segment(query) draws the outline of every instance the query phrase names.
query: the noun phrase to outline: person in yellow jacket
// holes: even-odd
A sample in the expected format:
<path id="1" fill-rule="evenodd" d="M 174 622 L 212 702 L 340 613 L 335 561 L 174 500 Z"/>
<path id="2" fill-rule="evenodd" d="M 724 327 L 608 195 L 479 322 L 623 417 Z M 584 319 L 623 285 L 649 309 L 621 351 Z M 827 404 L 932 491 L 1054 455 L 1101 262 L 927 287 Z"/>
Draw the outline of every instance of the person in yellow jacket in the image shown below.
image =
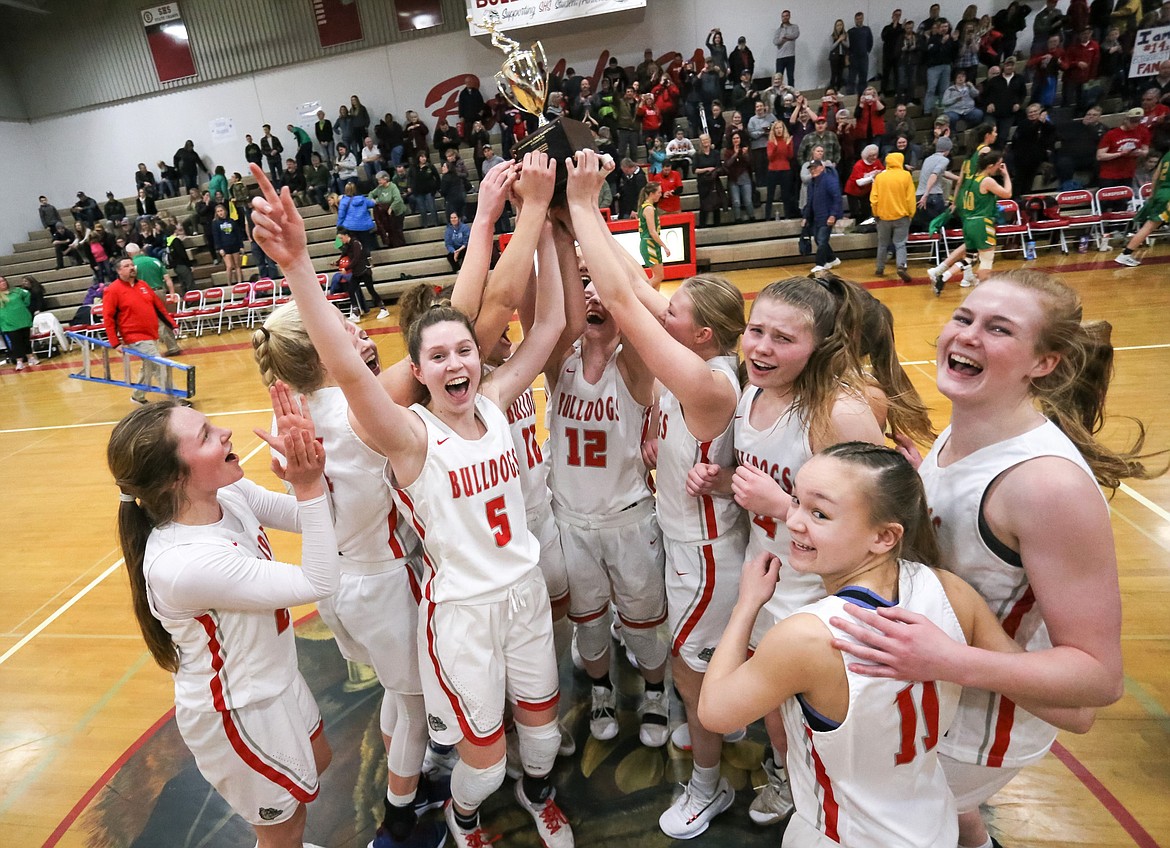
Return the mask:
<path id="1" fill-rule="evenodd" d="M 884 275 L 884 269 L 891 242 L 894 248 L 898 276 L 905 282 L 912 281 L 907 269 L 906 247 L 911 219 L 914 213 L 916 201 L 914 181 L 909 172 L 904 169 L 904 155 L 893 151 L 885 159 L 886 169 L 879 172 L 874 176 L 870 199 L 877 225 L 878 243 L 875 273 L 879 276 Z"/>

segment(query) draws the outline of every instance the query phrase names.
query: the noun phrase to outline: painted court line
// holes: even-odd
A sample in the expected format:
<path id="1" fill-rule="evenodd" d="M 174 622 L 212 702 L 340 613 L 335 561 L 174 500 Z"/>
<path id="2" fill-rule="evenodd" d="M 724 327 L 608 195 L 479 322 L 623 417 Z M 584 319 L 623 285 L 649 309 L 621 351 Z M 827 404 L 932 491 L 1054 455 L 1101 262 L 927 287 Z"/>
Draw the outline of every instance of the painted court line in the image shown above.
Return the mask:
<path id="1" fill-rule="evenodd" d="M 1114 818 L 1139 848 L 1159 848 L 1158 844 L 1123 804 L 1093 773 L 1059 742 L 1054 742 L 1051 749 L 1052 754 L 1065 765 Z"/>
<path id="2" fill-rule="evenodd" d="M 124 564 L 124 558 L 120 558 L 62 605 L 0 656 L 0 666 L 5 663 L 31 641 L 88 594 Z M 244 457 L 240 462 L 241 467 L 262 449 L 267 446 L 262 440 L 259 445 Z"/>
<path id="3" fill-rule="evenodd" d="M 0 435 L 7 434 L 75 429 L 80 428 L 105 427 L 116 425 L 118 420 L 64 425 L 52 425 L 36 427 L 7 429 L 0 429 Z M 219 417 L 259 413 L 271 411 L 270 406 L 262 409 L 255 409 L 204 413 L 209 417 Z"/>
<path id="4" fill-rule="evenodd" d="M 1119 485 L 1120 490 L 1152 512 L 1170 525 L 1170 513 L 1123 482 Z"/>

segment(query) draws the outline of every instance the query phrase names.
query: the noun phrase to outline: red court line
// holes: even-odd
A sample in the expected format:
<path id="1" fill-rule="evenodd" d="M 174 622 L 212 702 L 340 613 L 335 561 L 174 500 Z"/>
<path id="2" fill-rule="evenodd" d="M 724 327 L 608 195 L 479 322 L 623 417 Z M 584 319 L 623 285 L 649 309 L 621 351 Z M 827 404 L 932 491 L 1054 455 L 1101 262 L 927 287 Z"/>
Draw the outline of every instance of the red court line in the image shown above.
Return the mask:
<path id="1" fill-rule="evenodd" d="M 121 768 L 168 722 L 174 717 L 176 708 L 172 707 L 149 728 L 104 772 L 78 801 L 44 843 L 42 848 L 54 848 L 98 794 Z M 294 627 L 317 616 L 318 612 L 314 610 L 294 622 Z"/>
<path id="2" fill-rule="evenodd" d="M 1051 751 L 1080 781 L 1113 817 L 1140 848 L 1160 848 L 1158 844 L 1117 797 L 1110 792 L 1094 774 L 1070 752 L 1056 741 L 1052 746 Z"/>

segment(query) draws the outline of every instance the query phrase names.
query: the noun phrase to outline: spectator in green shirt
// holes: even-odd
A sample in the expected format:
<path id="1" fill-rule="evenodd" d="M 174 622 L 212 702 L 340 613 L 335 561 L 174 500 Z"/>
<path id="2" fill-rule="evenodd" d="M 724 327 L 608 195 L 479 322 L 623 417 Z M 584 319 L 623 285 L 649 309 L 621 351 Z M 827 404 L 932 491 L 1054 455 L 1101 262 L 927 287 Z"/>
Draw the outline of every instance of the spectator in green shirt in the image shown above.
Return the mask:
<path id="1" fill-rule="evenodd" d="M 389 248 L 401 247 L 405 245 L 403 226 L 407 208 L 400 191 L 386 171 L 379 171 L 375 176 L 377 184 L 368 196 L 378 204 L 373 208 L 373 215 L 378 232 L 385 246 Z"/>
<path id="2" fill-rule="evenodd" d="M 310 165 L 313 148 L 312 140 L 307 132 L 302 128 L 291 123 L 287 125 L 288 131 L 294 135 L 297 145 L 297 150 L 295 156 L 297 167 L 303 170 L 306 167 Z"/>

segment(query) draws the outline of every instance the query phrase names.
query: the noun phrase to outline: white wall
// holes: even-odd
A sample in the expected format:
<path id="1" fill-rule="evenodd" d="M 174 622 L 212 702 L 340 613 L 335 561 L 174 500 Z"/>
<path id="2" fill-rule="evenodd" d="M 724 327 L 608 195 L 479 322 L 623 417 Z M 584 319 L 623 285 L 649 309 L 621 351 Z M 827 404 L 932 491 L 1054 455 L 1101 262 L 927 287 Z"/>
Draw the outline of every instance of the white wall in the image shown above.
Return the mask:
<path id="1" fill-rule="evenodd" d="M 428 108 L 423 104 L 438 81 L 471 73 L 480 76 L 485 97 L 491 97 L 502 53 L 461 31 L 340 56 L 42 121 L 32 125 L 0 124 L 0 151 L 24 151 L 24 156 L 4 157 L 2 168 L 16 172 L 4 184 L 10 189 L 7 203 L 0 205 L 0 253 L 8 253 L 12 241 L 23 241 L 38 224 L 35 214 L 37 194 L 46 193 L 59 207 L 68 207 L 79 189 L 98 199 L 109 189 L 119 196 L 133 195 L 135 164 L 168 159 L 189 137 L 206 159 L 232 170 L 243 170 L 244 133 L 259 136 L 261 123 L 269 122 L 290 150 L 286 125 L 296 121 L 295 107 L 318 99 L 331 119 L 353 93 L 369 106 L 375 121 L 387 110 L 399 117 L 412 108 L 433 128 L 435 114 L 447 99 L 446 94 Z M 549 37 L 543 42 L 551 64 L 563 58 L 580 73 L 591 76 L 607 50 L 627 66 L 638 63 L 646 46 L 660 54 L 675 50 L 688 55 L 702 45 L 711 26 L 720 26 L 730 47 L 744 34 L 757 59 L 757 76 L 771 74 L 776 52 L 771 40 L 783 5 L 770 0 L 738 0 L 711 4 L 710 0 L 650 0 L 644 22 L 636 27 L 593 27 L 576 35 Z M 807 5 L 789 4 L 802 35 L 797 43 L 796 84 L 808 87 L 823 86 L 828 79 L 827 38 L 836 17 L 851 25 L 854 12 L 864 10 L 876 40 L 896 3 L 892 0 L 821 0 L 815 18 Z M 237 138 L 229 143 L 212 144 L 209 122 L 224 117 L 233 119 Z M 966 4 L 965 0 L 946 0 L 942 13 L 957 20 Z M 907 18 L 924 13 L 929 2 L 918 0 L 921 10 L 907 4 Z M 871 59 L 871 74 L 877 71 L 880 45 Z"/>

